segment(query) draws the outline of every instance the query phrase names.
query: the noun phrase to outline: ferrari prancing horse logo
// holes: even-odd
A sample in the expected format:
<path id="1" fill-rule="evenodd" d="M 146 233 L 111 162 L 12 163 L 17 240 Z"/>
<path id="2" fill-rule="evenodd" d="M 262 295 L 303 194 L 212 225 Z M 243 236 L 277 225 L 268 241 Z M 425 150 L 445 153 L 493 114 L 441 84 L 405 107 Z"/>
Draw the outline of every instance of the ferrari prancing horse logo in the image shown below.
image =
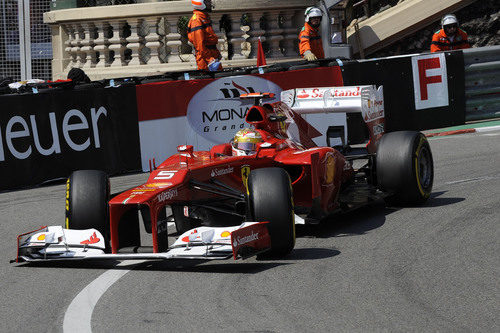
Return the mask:
<path id="1" fill-rule="evenodd" d="M 242 181 L 244 185 L 247 190 L 247 195 L 248 193 L 248 179 L 250 172 L 250 166 L 248 165 L 245 165 L 241 166 L 241 171 Z"/>

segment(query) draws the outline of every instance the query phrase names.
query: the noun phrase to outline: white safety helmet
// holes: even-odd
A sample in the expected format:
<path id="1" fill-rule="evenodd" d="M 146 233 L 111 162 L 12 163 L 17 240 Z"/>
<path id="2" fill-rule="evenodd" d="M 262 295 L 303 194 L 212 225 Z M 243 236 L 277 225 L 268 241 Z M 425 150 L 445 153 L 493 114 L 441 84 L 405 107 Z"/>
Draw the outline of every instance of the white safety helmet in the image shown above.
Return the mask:
<path id="1" fill-rule="evenodd" d="M 442 28 L 444 28 L 444 26 L 449 25 L 456 24 L 458 27 L 459 23 L 455 15 L 451 14 L 447 14 L 442 18 L 441 23 Z"/>
<path id="2" fill-rule="evenodd" d="M 315 7 L 308 7 L 305 11 L 305 22 L 309 22 L 309 19 L 313 17 L 322 17 L 322 12 L 319 8 Z"/>
<path id="3" fill-rule="evenodd" d="M 205 10 L 207 8 L 205 2 L 205 0 L 192 0 L 192 5 L 194 9 L 203 10 Z"/>

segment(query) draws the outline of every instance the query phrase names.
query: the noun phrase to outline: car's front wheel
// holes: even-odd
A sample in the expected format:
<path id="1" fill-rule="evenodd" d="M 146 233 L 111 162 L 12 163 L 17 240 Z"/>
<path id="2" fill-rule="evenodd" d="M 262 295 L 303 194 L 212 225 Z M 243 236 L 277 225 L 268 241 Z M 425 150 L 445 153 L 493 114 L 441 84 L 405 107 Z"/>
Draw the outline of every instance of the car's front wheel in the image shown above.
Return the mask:
<path id="1" fill-rule="evenodd" d="M 295 244 L 295 231 L 294 214 L 292 192 L 290 179 L 286 171 L 280 168 L 264 168 L 253 170 L 250 174 L 248 179 L 249 207 L 252 217 L 256 222 L 268 221 L 268 228 L 271 239 L 271 249 L 266 255 L 276 257 L 283 257 L 290 253 L 293 249 Z"/>
<path id="2" fill-rule="evenodd" d="M 105 172 L 98 170 L 77 170 L 72 173 L 67 180 L 66 191 L 66 228 L 71 229 L 86 229 L 95 228 L 107 239 L 109 239 L 108 208 L 108 204 L 110 193 L 109 177 Z"/>

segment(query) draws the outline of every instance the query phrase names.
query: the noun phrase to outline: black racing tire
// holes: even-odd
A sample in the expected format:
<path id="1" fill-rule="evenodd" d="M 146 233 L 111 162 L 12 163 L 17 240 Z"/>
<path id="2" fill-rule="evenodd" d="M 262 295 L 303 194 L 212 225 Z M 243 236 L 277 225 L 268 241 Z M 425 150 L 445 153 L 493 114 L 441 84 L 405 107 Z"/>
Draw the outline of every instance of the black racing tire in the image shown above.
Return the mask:
<path id="1" fill-rule="evenodd" d="M 295 233 L 294 210 L 291 183 L 288 173 L 284 170 L 280 168 L 263 168 L 251 171 L 248 180 L 248 189 L 249 193 L 248 200 L 249 209 L 253 220 L 257 222 L 264 221 L 268 221 L 267 227 L 271 238 L 271 249 L 263 255 L 266 257 L 283 257 L 289 254 L 293 250 L 295 243 Z"/>
<path id="2" fill-rule="evenodd" d="M 385 134 L 381 139 L 378 145 L 376 156 L 376 171 L 377 183 L 380 189 L 392 193 L 386 201 L 391 204 L 423 204 L 430 196 L 433 185 L 434 171 L 432 153 L 428 142 L 426 138 L 422 133 L 413 131 L 399 131 Z"/>
<path id="3" fill-rule="evenodd" d="M 86 229 L 95 228 L 104 236 L 105 240 L 109 240 L 109 213 L 108 204 L 110 196 L 110 192 L 109 177 L 105 172 L 97 170 L 79 170 L 73 172 L 67 180 L 66 195 L 66 228 L 71 229 Z"/>

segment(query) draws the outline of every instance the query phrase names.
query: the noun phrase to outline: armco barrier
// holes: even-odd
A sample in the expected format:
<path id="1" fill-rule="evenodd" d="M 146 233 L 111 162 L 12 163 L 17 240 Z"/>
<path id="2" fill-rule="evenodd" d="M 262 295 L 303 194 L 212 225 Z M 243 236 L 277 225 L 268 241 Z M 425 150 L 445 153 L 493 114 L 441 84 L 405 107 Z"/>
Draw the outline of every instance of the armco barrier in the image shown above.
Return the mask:
<path id="1" fill-rule="evenodd" d="M 466 119 L 468 121 L 495 118 L 500 118 L 500 46 L 491 46 L 489 47 L 475 48 L 463 50 L 465 70 Z"/>

